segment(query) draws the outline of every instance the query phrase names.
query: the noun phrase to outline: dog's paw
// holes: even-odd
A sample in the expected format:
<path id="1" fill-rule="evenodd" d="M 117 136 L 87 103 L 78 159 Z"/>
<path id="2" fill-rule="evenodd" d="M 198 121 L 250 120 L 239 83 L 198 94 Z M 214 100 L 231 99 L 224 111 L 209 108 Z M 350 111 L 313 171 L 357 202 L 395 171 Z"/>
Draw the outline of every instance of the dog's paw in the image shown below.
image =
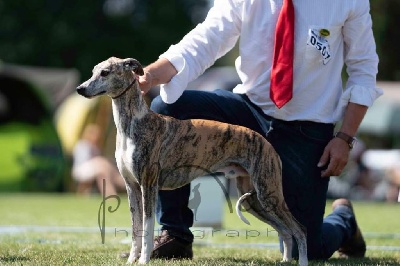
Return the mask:
<path id="1" fill-rule="evenodd" d="M 306 255 L 305 257 L 301 258 L 300 256 L 299 262 L 299 266 L 308 266 L 308 259 Z"/>
<path id="2" fill-rule="evenodd" d="M 134 256 L 130 255 L 128 259 L 126 264 L 129 265 L 137 261 L 138 261 L 139 257 L 138 256 Z"/>
<path id="3" fill-rule="evenodd" d="M 292 259 L 284 258 L 283 258 L 281 262 L 282 263 L 287 263 L 292 261 Z"/>
<path id="4" fill-rule="evenodd" d="M 149 261 L 150 260 L 146 258 L 142 256 L 141 256 L 138 261 L 138 264 L 147 264 Z"/>

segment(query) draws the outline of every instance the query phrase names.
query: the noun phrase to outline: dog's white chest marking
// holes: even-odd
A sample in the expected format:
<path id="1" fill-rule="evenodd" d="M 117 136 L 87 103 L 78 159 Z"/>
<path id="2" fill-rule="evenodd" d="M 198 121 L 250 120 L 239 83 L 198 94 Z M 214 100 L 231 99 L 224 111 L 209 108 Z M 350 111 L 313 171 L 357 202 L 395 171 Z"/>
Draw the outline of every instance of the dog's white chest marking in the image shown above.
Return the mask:
<path id="1" fill-rule="evenodd" d="M 117 144 L 115 153 L 116 163 L 117 161 L 117 166 L 121 174 L 125 179 L 127 177 L 132 178 L 136 178 L 135 175 L 132 170 L 133 170 L 133 159 L 132 155 L 133 155 L 136 148 L 136 147 L 135 143 L 130 139 L 119 135 L 117 137 Z"/>

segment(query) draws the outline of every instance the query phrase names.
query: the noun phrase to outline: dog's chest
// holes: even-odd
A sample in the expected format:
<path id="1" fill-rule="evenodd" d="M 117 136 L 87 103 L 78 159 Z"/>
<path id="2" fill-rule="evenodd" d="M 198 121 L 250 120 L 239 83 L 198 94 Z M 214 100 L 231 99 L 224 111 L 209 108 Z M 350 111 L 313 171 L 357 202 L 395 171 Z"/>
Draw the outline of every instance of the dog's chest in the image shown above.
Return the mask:
<path id="1" fill-rule="evenodd" d="M 133 155 L 137 149 L 137 147 L 133 141 L 127 138 L 117 137 L 117 141 L 115 155 L 117 166 L 121 174 L 125 179 L 128 178 L 132 178 L 136 179 L 135 166 L 134 158 Z"/>

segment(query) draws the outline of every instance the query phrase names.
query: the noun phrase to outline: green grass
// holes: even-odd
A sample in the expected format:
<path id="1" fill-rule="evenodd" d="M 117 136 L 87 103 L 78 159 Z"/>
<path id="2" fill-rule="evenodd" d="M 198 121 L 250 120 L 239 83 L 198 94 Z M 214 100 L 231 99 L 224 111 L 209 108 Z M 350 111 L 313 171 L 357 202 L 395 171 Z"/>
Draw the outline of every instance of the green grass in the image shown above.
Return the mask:
<path id="1" fill-rule="evenodd" d="M 129 234 L 130 216 L 126 197 L 122 195 L 120 207 L 113 213 L 106 212 L 105 221 L 106 228 L 103 245 L 100 231 L 98 227 L 98 213 L 102 198 L 98 196 L 84 197 L 68 194 L 1 194 L 0 199 L 0 265 L 125 265 L 125 260 L 119 258 L 119 253 L 129 251 Z M 276 233 L 269 227 L 248 214 L 244 214 L 253 225 L 248 226 L 226 208 L 222 230 L 205 231 L 201 228 L 194 229 L 196 238 L 194 248 L 195 258 L 191 261 L 171 261 L 153 260 L 150 265 L 296 265 L 296 262 L 283 264 L 279 263 L 281 256 L 276 246 L 278 239 Z M 364 234 L 368 245 L 367 258 L 360 260 L 347 260 L 339 259 L 336 255 L 327 262 L 313 262 L 309 265 L 400 265 L 400 251 L 386 251 L 378 248 L 384 246 L 400 246 L 400 204 L 395 204 L 355 202 L 354 206 L 359 224 Z M 116 207 L 116 202 L 110 199 L 106 203 L 107 207 Z M 10 228 L 19 229 L 30 229 L 11 233 Z M 10 229 L 5 234 L 1 230 L 6 228 Z M 262 247 L 270 243 L 273 247 Z M 225 243 L 233 247 L 224 247 Z M 329 202 L 326 213 L 329 213 Z"/>

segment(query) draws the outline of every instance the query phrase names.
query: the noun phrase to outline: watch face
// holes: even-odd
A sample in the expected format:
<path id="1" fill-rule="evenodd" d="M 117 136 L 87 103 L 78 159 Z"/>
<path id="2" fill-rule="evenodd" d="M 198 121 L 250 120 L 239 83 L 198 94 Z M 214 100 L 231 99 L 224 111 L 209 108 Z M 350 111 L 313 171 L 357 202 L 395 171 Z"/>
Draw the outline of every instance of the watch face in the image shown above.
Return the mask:
<path id="1" fill-rule="evenodd" d="M 348 143 L 350 149 L 352 149 L 355 145 L 357 141 L 358 140 L 354 137 L 352 137 L 346 134 L 341 132 L 337 132 L 334 136 L 339 138 L 343 140 Z"/>
<path id="2" fill-rule="evenodd" d="M 356 138 L 352 138 L 351 143 L 350 141 L 349 145 L 351 149 L 354 148 L 357 142 L 357 139 Z"/>

